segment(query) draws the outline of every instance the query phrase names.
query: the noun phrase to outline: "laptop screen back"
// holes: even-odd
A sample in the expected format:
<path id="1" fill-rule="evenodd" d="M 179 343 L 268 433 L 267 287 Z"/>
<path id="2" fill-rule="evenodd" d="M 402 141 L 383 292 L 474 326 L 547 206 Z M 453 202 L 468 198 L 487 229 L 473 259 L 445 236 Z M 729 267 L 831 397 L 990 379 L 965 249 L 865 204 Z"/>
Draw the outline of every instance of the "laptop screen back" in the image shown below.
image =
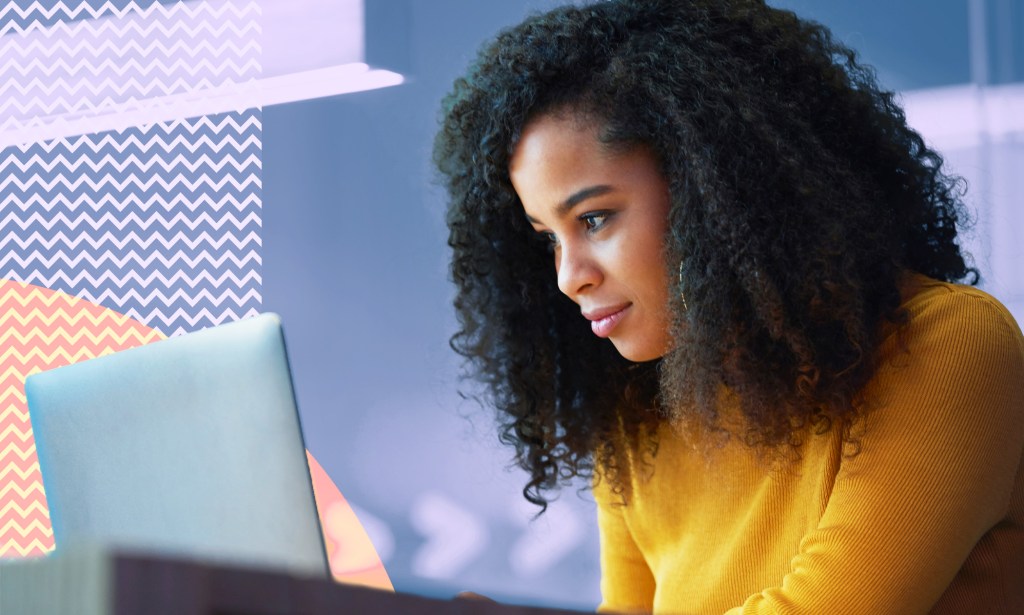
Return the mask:
<path id="1" fill-rule="evenodd" d="M 99 543 L 198 558 L 278 568 L 301 574 L 329 575 L 280 322 L 275 314 L 258 316 L 30 376 L 26 381 L 26 394 L 57 548 L 78 542 Z"/>

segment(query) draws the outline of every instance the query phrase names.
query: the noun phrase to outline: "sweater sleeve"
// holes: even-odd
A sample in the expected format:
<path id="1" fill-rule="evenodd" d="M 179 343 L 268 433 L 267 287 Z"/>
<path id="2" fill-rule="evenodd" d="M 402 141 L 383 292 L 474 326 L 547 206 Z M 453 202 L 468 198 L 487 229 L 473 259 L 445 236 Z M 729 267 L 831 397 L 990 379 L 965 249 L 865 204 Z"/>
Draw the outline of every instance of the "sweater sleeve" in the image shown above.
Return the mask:
<path id="1" fill-rule="evenodd" d="M 911 614 L 928 612 L 947 588 L 973 548 L 988 530 L 1007 516 L 1024 449 L 1024 339 L 1008 311 L 995 300 L 977 291 L 949 292 L 914 315 L 905 332 L 905 353 L 898 334 L 887 339 L 887 359 L 864 392 L 870 405 L 858 452 L 844 458 L 825 510 L 817 527 L 804 538 L 781 583 L 749 597 L 741 606 L 728 611 L 727 615 L 821 613 Z"/>
<path id="2" fill-rule="evenodd" d="M 596 481 L 593 490 L 597 504 L 600 545 L 602 602 L 598 607 L 599 612 L 615 612 L 626 613 L 635 612 L 648 613 L 652 611 L 655 588 L 655 582 L 652 573 L 634 540 L 622 513 L 622 506 L 617 503 L 615 496 L 611 491 L 606 480 Z"/>

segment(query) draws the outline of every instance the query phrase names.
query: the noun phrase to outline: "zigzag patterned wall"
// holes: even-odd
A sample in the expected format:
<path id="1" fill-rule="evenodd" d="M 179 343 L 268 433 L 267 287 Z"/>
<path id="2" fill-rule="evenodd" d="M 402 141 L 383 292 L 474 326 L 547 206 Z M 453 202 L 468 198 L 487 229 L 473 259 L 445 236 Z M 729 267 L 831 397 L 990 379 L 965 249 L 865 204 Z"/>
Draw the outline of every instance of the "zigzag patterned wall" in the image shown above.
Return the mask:
<path id="1" fill-rule="evenodd" d="M 78 296 L 110 308 L 173 335 L 257 313 L 261 301 L 260 250 L 260 124 L 257 110 L 67 139 L 49 143 L 7 148 L 0 156 L 0 277 L 32 283 Z"/>
<path id="2" fill-rule="evenodd" d="M 22 387 L 23 379 L 31 372 L 255 314 L 261 303 L 261 110 L 236 108 L 213 116 L 179 119 L 109 131 L 81 130 L 93 118 L 107 118 L 139 109 L 160 109 L 166 118 L 182 100 L 215 96 L 260 77 L 259 8 L 255 2 L 30 2 L 6 2 L 0 9 L 0 135 L 22 135 L 33 130 L 56 131 L 57 138 L 23 142 L 0 149 L 0 274 L 3 296 L 0 311 L 4 377 L 0 405 L 0 557 L 40 554 L 53 546 Z"/>
<path id="3" fill-rule="evenodd" d="M 24 392 L 24 379 L 33 373 L 144 344 L 162 337 L 158 332 L 117 313 L 67 295 L 12 281 L 0 281 L 0 384 L 0 556 L 24 556 L 41 554 L 53 548 L 53 535 L 50 526 Z"/>

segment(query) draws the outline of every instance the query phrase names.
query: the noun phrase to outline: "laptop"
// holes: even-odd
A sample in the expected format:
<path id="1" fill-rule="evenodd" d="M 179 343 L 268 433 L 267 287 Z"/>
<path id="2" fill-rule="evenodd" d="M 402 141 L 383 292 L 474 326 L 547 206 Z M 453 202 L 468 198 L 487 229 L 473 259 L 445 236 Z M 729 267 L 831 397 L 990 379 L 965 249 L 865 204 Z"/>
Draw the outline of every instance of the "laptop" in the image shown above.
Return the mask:
<path id="1" fill-rule="evenodd" d="M 301 575 L 330 578 L 280 320 L 274 313 L 257 316 L 29 376 L 24 384 L 57 551 L 81 543 L 275 569 Z"/>

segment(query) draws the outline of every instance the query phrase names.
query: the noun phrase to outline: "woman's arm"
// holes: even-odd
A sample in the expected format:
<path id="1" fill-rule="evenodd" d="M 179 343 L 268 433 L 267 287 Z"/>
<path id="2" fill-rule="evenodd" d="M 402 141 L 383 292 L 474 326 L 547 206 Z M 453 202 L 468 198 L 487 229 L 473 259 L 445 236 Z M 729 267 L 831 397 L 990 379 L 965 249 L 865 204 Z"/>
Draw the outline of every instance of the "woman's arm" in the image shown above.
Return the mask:
<path id="1" fill-rule="evenodd" d="M 652 612 L 655 587 L 654 578 L 635 542 L 623 516 L 618 496 L 612 494 L 607 480 L 595 481 L 594 493 L 598 506 L 598 522 L 601 544 L 601 581 L 602 601 L 597 611 L 630 612 Z"/>
<path id="2" fill-rule="evenodd" d="M 907 614 L 928 612 L 940 599 L 951 606 L 957 601 L 971 601 L 971 596 L 944 593 L 976 546 L 997 523 L 1016 526 L 1002 535 L 1017 540 L 987 564 L 986 577 L 973 581 L 990 584 L 985 599 L 995 603 L 965 605 L 969 612 L 1023 612 L 1021 588 L 1024 581 L 1024 527 L 1024 478 L 1020 475 L 1024 435 L 1024 340 L 1012 317 L 998 302 L 978 291 L 957 291 L 940 298 L 915 317 L 906 334 L 907 353 L 892 352 L 893 360 L 882 366 L 865 393 L 875 409 L 869 412 L 858 454 L 844 458 L 827 507 L 816 529 L 806 536 L 780 584 L 751 596 L 727 615 L 793 613 L 840 613 Z M 900 343 L 895 336 L 886 343 Z"/>

